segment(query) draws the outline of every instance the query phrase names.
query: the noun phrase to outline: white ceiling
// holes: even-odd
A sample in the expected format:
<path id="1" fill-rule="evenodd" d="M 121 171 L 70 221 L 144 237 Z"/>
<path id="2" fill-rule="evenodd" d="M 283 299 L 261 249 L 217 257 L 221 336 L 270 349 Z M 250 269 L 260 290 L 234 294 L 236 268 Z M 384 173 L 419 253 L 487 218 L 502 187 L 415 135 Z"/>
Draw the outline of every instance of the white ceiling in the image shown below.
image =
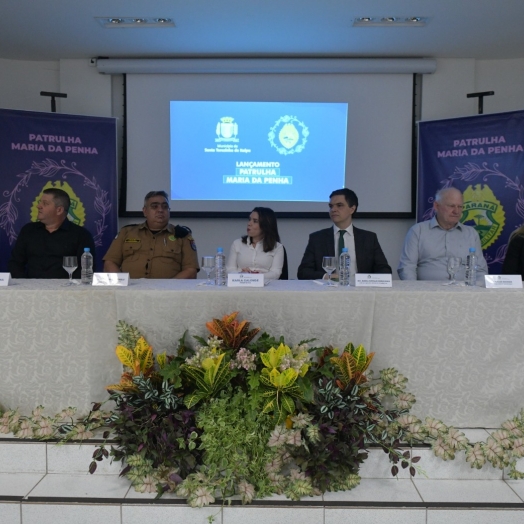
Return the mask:
<path id="1" fill-rule="evenodd" d="M 57 60 L 63 58 L 121 57 L 250 56 L 424 57 L 447 57 L 488 59 L 524 57 L 524 0 L 263 0 L 97 0 L 0 0 L 0 58 L 26 60 Z M 174 20 L 176 28 L 104 29 L 94 17 L 168 17 Z M 429 17 L 428 27 L 352 27 L 354 19 L 364 16 Z"/>

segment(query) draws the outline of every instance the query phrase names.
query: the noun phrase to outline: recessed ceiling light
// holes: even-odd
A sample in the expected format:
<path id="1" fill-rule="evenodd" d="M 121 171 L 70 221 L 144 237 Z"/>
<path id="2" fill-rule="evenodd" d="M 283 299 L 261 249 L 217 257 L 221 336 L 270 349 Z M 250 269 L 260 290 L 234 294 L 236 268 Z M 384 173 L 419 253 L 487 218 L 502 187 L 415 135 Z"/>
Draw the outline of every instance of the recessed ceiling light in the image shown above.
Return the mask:
<path id="1" fill-rule="evenodd" d="M 172 27 L 176 27 L 172 19 L 163 17 L 155 18 L 133 17 L 94 17 L 104 28 L 157 28 L 161 27 L 165 28 Z"/>
<path id="2" fill-rule="evenodd" d="M 353 26 L 357 27 L 419 27 L 426 26 L 429 19 L 428 17 L 414 16 L 409 17 L 403 16 L 391 16 L 375 17 L 366 16 L 362 17 L 354 18 Z"/>

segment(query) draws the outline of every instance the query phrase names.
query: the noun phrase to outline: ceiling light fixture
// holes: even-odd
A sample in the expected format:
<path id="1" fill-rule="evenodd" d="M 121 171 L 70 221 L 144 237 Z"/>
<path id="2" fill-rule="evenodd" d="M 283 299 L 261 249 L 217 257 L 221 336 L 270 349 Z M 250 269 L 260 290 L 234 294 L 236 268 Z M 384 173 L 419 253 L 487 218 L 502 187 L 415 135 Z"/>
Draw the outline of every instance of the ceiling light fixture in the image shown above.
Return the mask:
<path id="1" fill-rule="evenodd" d="M 353 22 L 353 27 L 422 27 L 426 26 L 429 20 L 429 17 L 413 16 L 408 17 L 404 16 L 388 16 L 376 17 L 364 16 L 355 18 Z"/>
<path id="2" fill-rule="evenodd" d="M 161 17 L 148 18 L 142 17 L 95 17 L 95 19 L 103 28 L 144 28 L 175 27 L 175 24 L 171 18 Z"/>

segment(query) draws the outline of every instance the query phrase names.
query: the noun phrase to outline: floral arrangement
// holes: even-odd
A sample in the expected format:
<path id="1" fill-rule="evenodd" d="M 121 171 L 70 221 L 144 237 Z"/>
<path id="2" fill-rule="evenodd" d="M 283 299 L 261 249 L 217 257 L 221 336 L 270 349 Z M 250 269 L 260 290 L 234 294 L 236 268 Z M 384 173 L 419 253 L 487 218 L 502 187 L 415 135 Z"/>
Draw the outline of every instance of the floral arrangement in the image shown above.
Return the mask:
<path id="1" fill-rule="evenodd" d="M 122 472 L 140 492 L 174 492 L 187 499 L 188 504 L 199 507 L 215 502 L 216 498 L 226 501 L 237 496 L 244 504 L 277 492 L 293 500 L 330 491 L 353 489 L 360 483 L 359 470 L 371 446 L 384 449 L 391 464 L 391 474 L 396 477 L 400 468 L 408 469 L 412 476 L 422 471 L 409 449 L 413 444 L 430 443 L 436 456 L 449 461 L 462 450 L 471 466 L 479 469 L 488 462 L 498 468 L 508 468 L 511 478 L 524 478 L 516 466 L 518 459 L 524 456 L 524 410 L 514 419 L 507 421 L 484 442 L 470 443 L 462 432 L 430 417 L 423 421 L 408 412 L 416 398 L 406 390 L 407 379 L 393 368 L 384 369 L 375 377 L 369 367 L 374 354 L 350 343 L 342 350 L 330 346 L 310 348 L 311 339 L 293 346 L 264 332 L 255 340 L 259 330 L 234 313 L 207 323 L 208 339 L 194 337 L 198 343 L 192 348 L 186 341 L 187 333 L 179 340 L 176 355 L 155 354 L 139 329 L 120 320 L 117 327 L 120 342 L 115 351 L 125 369 L 119 383 L 107 387 L 114 408 L 105 413 L 97 403 L 87 417 L 75 422 L 73 407 L 51 417 L 45 417 L 40 406 L 28 418 L 15 411 L 0 412 L 0 433 L 12 433 L 21 438 L 84 440 L 91 437 L 94 430 L 103 426 L 105 439 L 111 438 L 112 446 L 100 445 L 95 451 L 89 469 L 94 474 L 98 462 L 106 458 L 122 462 Z"/>

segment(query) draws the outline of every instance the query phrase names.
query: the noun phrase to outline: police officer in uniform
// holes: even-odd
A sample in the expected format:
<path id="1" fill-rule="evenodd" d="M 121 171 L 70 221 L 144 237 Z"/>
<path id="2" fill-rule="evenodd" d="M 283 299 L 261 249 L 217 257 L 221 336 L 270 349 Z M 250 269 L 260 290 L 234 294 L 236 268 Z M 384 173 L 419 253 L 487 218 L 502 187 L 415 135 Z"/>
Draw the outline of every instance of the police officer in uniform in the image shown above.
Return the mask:
<path id="1" fill-rule="evenodd" d="M 103 259 L 105 272 L 128 272 L 132 279 L 144 278 L 161 279 L 165 278 L 192 279 L 196 278 L 199 267 L 196 246 L 190 229 L 184 226 L 174 226 L 168 223 L 170 210 L 166 191 L 152 191 L 147 194 L 144 201 L 143 211 L 146 221 L 142 224 L 124 226 L 112 243 Z"/>

